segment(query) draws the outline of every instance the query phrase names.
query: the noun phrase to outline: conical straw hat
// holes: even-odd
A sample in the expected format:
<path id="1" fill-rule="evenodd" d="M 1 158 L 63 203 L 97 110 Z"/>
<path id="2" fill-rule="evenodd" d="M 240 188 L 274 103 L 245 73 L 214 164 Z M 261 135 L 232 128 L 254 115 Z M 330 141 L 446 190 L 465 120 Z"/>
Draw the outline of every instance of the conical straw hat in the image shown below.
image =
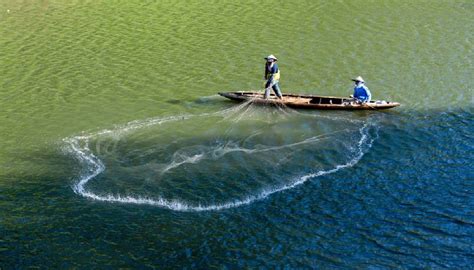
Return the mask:
<path id="1" fill-rule="evenodd" d="M 274 55 L 270 55 L 266 57 L 263 59 L 270 60 L 270 59 L 273 60 L 278 61 L 278 60 Z"/>
<path id="2" fill-rule="evenodd" d="M 354 79 L 352 79 L 352 81 L 361 82 L 365 83 L 364 79 L 360 76 L 359 76 Z"/>

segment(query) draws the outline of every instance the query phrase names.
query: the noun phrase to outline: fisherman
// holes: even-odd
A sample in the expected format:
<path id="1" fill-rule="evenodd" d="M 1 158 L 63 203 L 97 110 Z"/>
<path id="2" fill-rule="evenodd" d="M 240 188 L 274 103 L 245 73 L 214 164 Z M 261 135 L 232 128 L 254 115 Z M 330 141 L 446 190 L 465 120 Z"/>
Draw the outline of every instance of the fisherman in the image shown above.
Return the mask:
<path id="1" fill-rule="evenodd" d="M 365 82 L 361 76 L 359 76 L 356 78 L 351 80 L 355 82 L 354 93 L 353 95 L 354 101 L 361 104 L 370 102 L 371 98 L 371 93 L 367 86 L 365 86 Z"/>
<path id="2" fill-rule="evenodd" d="M 276 62 L 278 61 L 276 57 L 274 55 L 270 55 L 266 57 L 265 56 L 266 61 L 265 68 L 265 74 L 264 78 L 266 81 L 265 86 L 265 90 L 264 99 L 268 99 L 270 95 L 270 88 L 272 88 L 278 98 L 278 99 L 282 99 L 282 95 L 279 86 L 280 72 L 278 66 Z"/>

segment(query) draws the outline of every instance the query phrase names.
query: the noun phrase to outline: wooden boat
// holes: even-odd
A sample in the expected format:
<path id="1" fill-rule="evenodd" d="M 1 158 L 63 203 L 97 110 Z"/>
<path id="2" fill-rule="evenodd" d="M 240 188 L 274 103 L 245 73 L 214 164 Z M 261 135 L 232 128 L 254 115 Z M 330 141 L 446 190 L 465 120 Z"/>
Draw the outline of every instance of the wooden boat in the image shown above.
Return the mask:
<path id="1" fill-rule="evenodd" d="M 351 98 L 309 95 L 287 94 L 283 94 L 282 99 L 277 99 L 273 93 L 269 99 L 264 99 L 263 94 L 258 92 L 252 92 L 239 91 L 235 92 L 219 92 L 218 94 L 229 99 L 236 101 L 251 101 L 258 104 L 283 105 L 294 108 L 325 110 L 377 110 L 393 108 L 401 105 L 397 102 L 381 101 L 375 100 L 368 103 L 362 104 L 357 103 Z"/>

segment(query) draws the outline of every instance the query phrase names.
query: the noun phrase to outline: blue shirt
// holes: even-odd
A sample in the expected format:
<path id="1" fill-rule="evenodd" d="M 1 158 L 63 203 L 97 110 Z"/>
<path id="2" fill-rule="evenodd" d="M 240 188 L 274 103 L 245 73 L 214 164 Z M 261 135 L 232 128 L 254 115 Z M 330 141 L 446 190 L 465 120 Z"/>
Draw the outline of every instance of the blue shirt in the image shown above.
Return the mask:
<path id="1" fill-rule="evenodd" d="M 360 82 L 355 86 L 354 91 L 354 95 L 353 93 L 354 98 L 360 100 L 360 101 L 369 102 L 371 99 L 371 94 L 370 90 L 366 87 L 364 83 Z"/>
<path id="2" fill-rule="evenodd" d="M 265 69 L 265 78 L 267 79 L 267 83 L 269 83 L 273 82 L 274 76 L 274 74 L 278 73 L 279 71 L 277 63 L 274 63 L 273 66 L 269 67 L 271 66 L 267 63 L 266 62 Z"/>

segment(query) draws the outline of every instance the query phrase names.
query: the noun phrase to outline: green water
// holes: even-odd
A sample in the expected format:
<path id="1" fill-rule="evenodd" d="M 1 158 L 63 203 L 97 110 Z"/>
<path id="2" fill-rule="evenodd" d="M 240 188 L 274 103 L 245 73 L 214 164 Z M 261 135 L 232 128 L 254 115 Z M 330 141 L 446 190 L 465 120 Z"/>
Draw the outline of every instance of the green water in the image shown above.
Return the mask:
<path id="1" fill-rule="evenodd" d="M 97 265 L 145 267 L 145 263 L 203 267 L 227 264 L 236 267 L 265 265 L 251 256 L 268 254 L 266 239 L 272 234 L 271 247 L 284 245 L 285 236 L 297 234 L 302 223 L 290 228 L 271 227 L 268 235 L 256 233 L 267 215 L 252 219 L 252 211 L 264 213 L 287 208 L 284 192 L 277 192 L 282 204 L 264 197 L 242 209 L 236 206 L 232 212 L 186 216 L 159 207 L 96 202 L 74 193 L 72 187 L 80 178 L 87 163 L 81 163 L 68 153 L 65 139 L 82 134 L 91 134 L 92 153 L 104 160 L 107 170 L 91 188 L 102 194 L 115 188 L 116 192 L 189 199 L 192 205 L 222 203 L 250 196 L 271 185 L 287 185 L 283 179 L 314 173 L 315 169 L 328 170 L 337 164 L 344 164 L 358 153 L 343 140 L 362 140 L 358 130 L 360 123 L 375 122 L 377 127 L 364 132 L 376 143 L 357 166 L 366 170 L 386 157 L 385 149 L 397 145 L 388 164 L 379 171 L 362 174 L 365 180 L 388 174 L 387 168 L 404 171 L 409 153 L 423 153 L 417 160 L 428 160 L 439 152 L 423 151 L 425 143 L 436 142 L 442 146 L 453 143 L 466 146 L 446 158 L 461 166 L 443 174 L 430 174 L 437 179 L 464 179 L 472 169 L 472 138 L 474 5 L 473 1 L 245 1 L 19 1 L 1 0 L 0 5 L 0 208 L 0 269 L 3 261 L 6 268 L 35 265 L 60 266 L 59 261 L 68 261 L 65 267 L 84 265 L 85 256 L 67 257 L 67 250 L 77 250 L 96 257 Z M 362 75 L 375 98 L 400 102 L 403 106 L 384 113 L 317 112 L 317 122 L 295 112 L 253 108 L 234 109 L 237 114 L 216 119 L 201 119 L 139 129 L 135 133 L 109 138 L 96 135 L 104 129 L 119 131 L 121 126 L 131 121 L 145 124 L 153 119 L 181 115 L 199 115 L 218 112 L 236 105 L 214 95 L 220 91 L 261 90 L 263 86 L 263 57 L 269 54 L 277 55 L 282 74 L 281 87 L 283 92 L 348 96 L 351 92 L 351 77 Z M 292 161 L 279 171 L 271 168 L 289 153 L 283 152 L 256 157 L 230 156 L 226 160 L 210 159 L 204 165 L 208 170 L 190 166 L 178 171 L 161 186 L 147 187 L 144 183 L 127 184 L 125 176 L 141 181 L 155 176 L 148 163 L 162 159 L 170 161 L 175 153 L 195 154 L 196 145 L 210 147 L 239 140 L 239 147 L 278 147 L 300 142 L 312 137 L 337 132 L 346 128 L 351 132 L 345 137 L 334 137 L 337 142 L 318 145 L 324 152 L 297 148 Z M 315 263 L 311 253 L 289 252 L 287 257 L 272 257 L 266 262 L 271 267 L 283 262 L 291 267 L 333 266 Z M 257 224 L 244 235 L 256 242 L 228 246 L 217 240 L 207 249 L 197 244 L 212 238 L 224 239 L 249 223 Z M 241 179 L 258 179 L 233 187 L 228 182 L 212 187 L 215 181 L 235 174 Z M 127 251 L 126 242 L 133 240 L 145 247 L 125 255 L 129 260 L 113 256 L 115 251 Z M 463 266 L 472 261 L 472 254 L 463 259 L 448 257 L 437 266 Z M 326 247 L 332 241 L 304 242 L 301 236 L 289 240 L 293 245 Z M 66 217 L 83 214 L 98 218 L 95 224 L 80 219 L 72 228 Z M 152 235 L 145 227 L 151 224 L 167 229 L 168 234 Z M 103 236 L 70 245 L 61 241 L 81 238 L 87 234 Z M 121 226 L 130 226 L 145 233 L 130 233 L 121 240 L 115 233 L 129 230 Z M 233 264 L 219 250 L 240 254 Z M 423 171 L 409 172 L 395 177 L 396 182 L 408 175 L 423 176 Z M 288 201 L 304 201 L 307 195 L 288 195 Z M 210 232 L 199 234 L 204 229 L 194 223 L 210 223 Z M 35 252 L 54 254 L 52 258 L 35 258 Z M 45 219 L 55 220 L 51 228 L 41 227 Z M 104 224 L 116 224 L 109 238 Z M 348 255 L 342 251 L 322 258 L 344 257 Z M 346 266 L 363 259 L 354 256 L 346 261 Z M 464 219 L 472 226 L 472 207 Z M 176 219 L 177 232 L 166 222 Z M 432 254 L 412 263 L 422 265 Z M 40 243 L 47 239 L 53 242 L 51 248 Z M 132 216 L 138 218 L 127 225 L 123 221 Z M 350 231 L 350 225 L 341 220 L 340 226 Z M 167 244 L 150 252 L 161 240 Z M 256 121 L 245 122 L 239 113 Z M 329 226 L 330 222 L 316 225 L 308 221 L 311 226 Z M 463 203 L 472 206 L 472 197 Z M 319 193 L 319 185 L 309 187 Z M 108 244 L 116 240 L 120 247 Z M 173 180 L 179 188 L 173 191 Z M 211 191 L 217 196 L 205 197 Z M 229 237 L 233 242 L 241 236 Z M 187 249 L 201 260 L 189 255 Z M 202 184 L 198 179 L 210 179 Z"/>

